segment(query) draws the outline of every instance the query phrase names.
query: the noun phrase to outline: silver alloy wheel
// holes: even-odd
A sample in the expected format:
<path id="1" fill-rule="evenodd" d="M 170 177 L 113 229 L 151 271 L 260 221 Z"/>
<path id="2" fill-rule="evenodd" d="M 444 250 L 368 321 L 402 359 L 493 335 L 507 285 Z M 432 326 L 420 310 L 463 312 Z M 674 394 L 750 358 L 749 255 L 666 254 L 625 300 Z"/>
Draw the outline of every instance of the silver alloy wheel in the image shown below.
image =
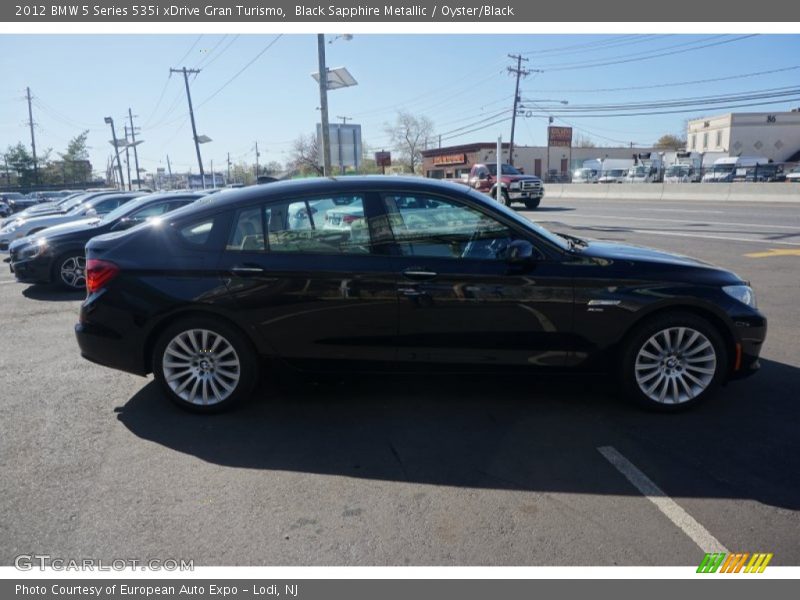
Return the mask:
<path id="1" fill-rule="evenodd" d="M 641 346 L 636 357 L 635 366 L 636 380 L 640 390 L 650 399 L 661 404 L 681 404 L 698 396 L 712 383 L 716 369 L 716 352 L 712 343 L 704 334 L 690 327 L 677 326 L 661 330 L 654 334 Z"/>
<path id="2" fill-rule="evenodd" d="M 86 264 L 85 257 L 81 256 L 74 256 L 68 258 L 61 263 L 60 268 L 60 276 L 63 283 L 68 286 L 74 288 L 83 288 L 86 284 Z"/>
<path id="3" fill-rule="evenodd" d="M 167 344 L 162 359 L 163 375 L 168 386 L 177 396 L 188 403 L 200 405 L 214 405 L 226 400 L 237 388 L 241 375 L 241 367 L 238 355 L 230 342 L 218 333 L 204 329 L 189 329 L 178 334 Z"/>

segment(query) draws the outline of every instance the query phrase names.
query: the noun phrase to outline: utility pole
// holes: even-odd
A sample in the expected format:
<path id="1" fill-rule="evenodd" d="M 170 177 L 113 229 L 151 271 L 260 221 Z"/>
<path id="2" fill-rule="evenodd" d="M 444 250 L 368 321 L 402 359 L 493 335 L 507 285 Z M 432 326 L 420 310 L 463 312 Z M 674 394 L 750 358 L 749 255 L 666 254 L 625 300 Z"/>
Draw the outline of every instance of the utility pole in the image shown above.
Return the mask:
<path id="1" fill-rule="evenodd" d="M 39 184 L 39 179 L 38 162 L 35 143 L 34 126 L 34 122 L 32 114 L 31 97 L 30 87 L 26 87 L 26 92 L 29 116 L 29 122 L 28 122 L 30 129 L 32 150 L 32 154 L 34 166 L 34 178 L 37 185 Z"/>
<path id="2" fill-rule="evenodd" d="M 229 184 L 231 183 L 230 178 L 230 171 L 231 165 L 230 154 L 228 151 L 227 156 L 227 183 Z"/>
<path id="3" fill-rule="evenodd" d="M 141 189 L 141 183 L 140 172 L 136 139 L 135 137 L 136 129 L 134 126 L 132 112 L 130 107 L 128 111 L 129 117 L 131 134 L 135 160 L 136 173 L 137 177 L 137 189 Z"/>
<path id="4" fill-rule="evenodd" d="M 509 58 L 516 59 L 517 63 L 516 68 L 512 67 L 506 67 L 509 72 L 516 75 L 516 81 L 514 98 L 512 116 L 511 132 L 509 144 L 509 156 L 508 163 L 513 166 L 514 160 L 513 156 L 514 148 L 514 142 L 515 126 L 518 106 L 520 99 L 519 91 L 520 77 L 527 77 L 532 71 L 522 68 L 522 61 L 528 62 L 528 58 L 523 58 L 521 54 L 516 55 L 508 54 Z M 502 175 L 498 172 L 498 178 Z"/>
<path id="5" fill-rule="evenodd" d="M 128 181 L 128 190 L 131 191 L 132 189 L 131 177 L 130 158 L 129 153 L 130 143 L 128 139 L 129 131 L 127 125 L 124 126 L 125 140 L 125 151 L 126 165 Z"/>
<path id="6" fill-rule="evenodd" d="M 353 120 L 353 118 L 352 117 L 344 116 L 338 116 L 335 118 L 340 119 L 341 119 L 342 123 L 342 124 L 346 125 L 348 120 Z"/>
<path id="7" fill-rule="evenodd" d="M 169 183 L 169 188 L 171 191 L 172 187 L 172 180 L 173 178 L 171 168 L 170 160 L 168 155 L 166 155 L 167 165 L 168 169 Z"/>
<path id="8" fill-rule="evenodd" d="M 118 141 L 115 130 L 113 118 L 111 117 L 105 117 L 104 120 L 105 123 L 110 125 L 112 133 L 112 142 L 115 150 L 115 154 L 117 162 L 118 171 L 120 184 L 120 188 L 124 190 L 124 178 L 120 159 L 119 154 Z"/>
<path id="9" fill-rule="evenodd" d="M 325 176 L 331 176 L 331 164 L 329 130 L 329 123 L 327 93 L 328 79 L 328 70 L 326 66 L 326 59 L 325 38 L 324 34 L 318 34 L 318 51 L 319 73 L 320 106 L 321 116 L 321 139 L 323 158 L 323 168 Z"/>
<path id="10" fill-rule="evenodd" d="M 255 171 L 256 183 L 259 175 L 259 158 L 260 154 L 258 148 L 258 144 L 256 140 L 255 145 Z"/>
<path id="11" fill-rule="evenodd" d="M 201 155 L 192 103 L 188 79 L 188 74 L 197 74 L 201 71 L 198 69 L 187 69 L 185 66 L 180 69 L 171 68 L 169 73 L 182 73 L 184 77 L 186 91 L 190 114 L 193 135 L 196 151 L 202 186 L 205 190 L 205 183 L 204 172 Z"/>

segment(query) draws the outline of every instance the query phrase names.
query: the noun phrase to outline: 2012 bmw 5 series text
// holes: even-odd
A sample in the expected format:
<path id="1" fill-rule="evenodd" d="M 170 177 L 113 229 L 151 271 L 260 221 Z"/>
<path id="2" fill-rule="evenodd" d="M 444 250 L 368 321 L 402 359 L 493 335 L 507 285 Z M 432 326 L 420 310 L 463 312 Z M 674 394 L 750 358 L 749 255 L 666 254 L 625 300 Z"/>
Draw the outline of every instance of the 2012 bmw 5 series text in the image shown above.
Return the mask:
<path id="1" fill-rule="evenodd" d="M 167 396 L 182 407 L 208 413 L 228 407 L 250 394 L 257 381 L 277 365 L 316 370 L 384 370 L 407 372 L 425 368 L 495 372 L 502 369 L 615 371 L 625 392 L 644 406 L 667 411 L 691 406 L 710 396 L 720 384 L 755 372 L 766 331 L 766 318 L 757 310 L 753 290 L 737 275 L 697 260 L 650 249 L 554 234 L 486 196 L 451 183 L 393 177 L 352 177 L 275 183 L 210 196 L 147 224 L 93 238 L 86 247 L 88 293 L 75 331 L 84 358 L 142 376 L 152 372 Z"/>

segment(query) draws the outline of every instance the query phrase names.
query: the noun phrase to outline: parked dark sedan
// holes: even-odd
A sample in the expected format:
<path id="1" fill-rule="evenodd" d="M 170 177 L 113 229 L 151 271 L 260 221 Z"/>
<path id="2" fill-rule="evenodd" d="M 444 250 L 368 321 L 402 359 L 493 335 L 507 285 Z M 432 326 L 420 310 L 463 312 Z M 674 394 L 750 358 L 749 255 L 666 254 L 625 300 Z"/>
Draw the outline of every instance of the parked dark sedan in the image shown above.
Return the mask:
<path id="1" fill-rule="evenodd" d="M 102 218 L 96 217 L 47 228 L 39 233 L 14 241 L 10 247 L 10 267 L 18 281 L 30 283 L 57 283 L 69 289 L 84 289 L 86 284 L 85 271 L 85 245 L 91 238 L 107 232 L 124 230 L 187 205 L 201 197 L 202 193 L 187 192 L 147 195 L 123 204 Z"/>
<path id="2" fill-rule="evenodd" d="M 82 355 L 91 361 L 142 375 L 152 372 L 168 397 L 184 408 L 208 412 L 226 408 L 249 394 L 263 373 L 261 358 L 281 359 L 269 364 L 347 372 L 358 369 L 495 371 L 510 367 L 529 369 L 614 369 L 626 391 L 645 406 L 668 411 L 689 406 L 707 397 L 721 382 L 753 373 L 766 332 L 766 318 L 756 310 L 753 290 L 737 275 L 697 260 L 650 249 L 556 235 L 479 193 L 446 182 L 392 177 L 347 178 L 276 183 L 218 194 L 170 214 L 156 223 L 93 238 L 87 246 L 87 295 L 75 330 Z"/>

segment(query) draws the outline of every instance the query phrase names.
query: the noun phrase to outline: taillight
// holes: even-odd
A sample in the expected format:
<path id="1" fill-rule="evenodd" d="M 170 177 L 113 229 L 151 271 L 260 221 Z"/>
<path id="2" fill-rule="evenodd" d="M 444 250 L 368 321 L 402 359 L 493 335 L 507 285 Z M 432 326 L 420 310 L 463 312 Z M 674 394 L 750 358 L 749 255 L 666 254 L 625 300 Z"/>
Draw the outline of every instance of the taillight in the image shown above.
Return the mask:
<path id="1" fill-rule="evenodd" d="M 350 224 L 354 223 L 354 222 L 362 219 L 364 217 L 353 215 L 344 215 L 342 218 L 342 222 L 345 224 Z"/>
<path id="2" fill-rule="evenodd" d="M 118 266 L 112 262 L 96 259 L 88 259 L 86 267 L 86 285 L 88 293 L 93 293 L 100 290 L 105 284 L 116 276 L 120 270 Z"/>

